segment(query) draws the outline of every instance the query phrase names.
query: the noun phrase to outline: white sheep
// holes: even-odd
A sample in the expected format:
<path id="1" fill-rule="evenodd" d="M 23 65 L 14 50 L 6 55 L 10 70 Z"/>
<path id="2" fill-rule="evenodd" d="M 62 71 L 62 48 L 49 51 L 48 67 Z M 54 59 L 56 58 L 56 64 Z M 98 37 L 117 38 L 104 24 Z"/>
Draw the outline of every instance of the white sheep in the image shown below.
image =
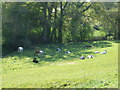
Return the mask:
<path id="1" fill-rule="evenodd" d="M 23 52 L 23 47 L 18 47 L 18 52 Z"/>
<path id="2" fill-rule="evenodd" d="M 107 50 L 104 50 L 104 51 L 99 54 L 106 54 L 107 52 Z"/>
<path id="3" fill-rule="evenodd" d="M 98 51 L 93 52 L 96 54 L 100 52 Z"/>
<path id="4" fill-rule="evenodd" d="M 59 48 L 57 48 L 56 51 L 60 52 L 62 50 Z"/>
<path id="5" fill-rule="evenodd" d="M 65 53 L 69 54 L 72 52 L 68 51 Z"/>
<path id="6" fill-rule="evenodd" d="M 42 54 L 45 52 L 41 50 L 39 51 L 41 55 Z"/>
<path id="7" fill-rule="evenodd" d="M 88 55 L 88 57 L 89 59 L 95 57 L 92 55 Z"/>
<path id="8" fill-rule="evenodd" d="M 86 58 L 83 56 L 79 58 L 82 59 L 82 60 Z"/>

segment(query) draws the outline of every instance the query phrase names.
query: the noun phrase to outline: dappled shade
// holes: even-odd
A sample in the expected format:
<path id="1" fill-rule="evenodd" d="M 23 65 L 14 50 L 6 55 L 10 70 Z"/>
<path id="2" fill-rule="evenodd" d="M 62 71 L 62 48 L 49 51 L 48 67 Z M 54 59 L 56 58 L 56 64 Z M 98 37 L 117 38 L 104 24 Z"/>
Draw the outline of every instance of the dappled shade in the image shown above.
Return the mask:
<path id="1" fill-rule="evenodd" d="M 100 48 L 112 47 L 112 43 L 111 43 L 107 41 L 99 41 L 95 42 L 91 41 L 92 42 L 86 42 L 74 43 L 58 44 L 55 45 L 55 44 L 44 45 L 36 46 L 42 49 L 43 51 L 44 49 L 44 53 L 42 55 L 36 56 L 34 54 L 34 49 L 30 50 L 27 50 L 23 53 L 17 53 L 17 52 L 12 54 L 11 56 L 20 58 L 25 57 L 33 58 L 36 57 L 39 62 L 45 61 L 46 62 L 51 62 L 63 60 L 70 60 L 78 58 L 84 55 L 86 58 L 89 55 L 94 54 L 95 50 L 94 52 L 93 49 Z M 56 49 L 58 47 L 60 47 L 61 51 L 62 52 L 57 52 Z M 92 47 L 88 48 L 83 46 L 85 45 L 92 45 Z M 71 51 L 71 53 L 67 54 L 66 55 L 66 51 Z M 31 61 L 32 60 L 28 61 L 31 62 Z"/>

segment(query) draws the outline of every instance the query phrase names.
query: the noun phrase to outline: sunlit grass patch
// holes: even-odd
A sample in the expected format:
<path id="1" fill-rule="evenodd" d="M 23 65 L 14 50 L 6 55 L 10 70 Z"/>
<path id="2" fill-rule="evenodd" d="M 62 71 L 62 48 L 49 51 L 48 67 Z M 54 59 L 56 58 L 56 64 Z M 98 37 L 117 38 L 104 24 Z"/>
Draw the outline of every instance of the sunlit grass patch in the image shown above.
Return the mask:
<path id="1" fill-rule="evenodd" d="M 46 54 L 42 56 L 34 56 L 33 53 L 34 50 L 26 50 L 22 53 L 12 53 L 4 58 L 3 59 L 2 61 L 3 67 L 2 77 L 3 81 L 3 87 L 7 88 L 11 87 L 16 88 L 20 87 L 21 88 L 71 88 L 111 88 L 118 87 L 118 43 L 115 43 L 111 41 L 97 41 L 93 42 L 89 42 L 71 44 L 64 45 L 61 52 L 56 52 L 54 47 L 49 46 L 49 51 L 48 48 L 46 50 L 46 46 L 42 46 L 42 50 L 44 50 Z M 86 56 L 90 54 L 93 54 L 94 58 L 90 59 L 86 58 L 84 61 L 78 58 L 82 55 Z M 108 53 L 103 55 L 99 54 L 94 54 L 94 50 L 95 51 L 99 51 L 101 52 L 105 50 L 109 51 L 107 52 Z M 86 44 L 87 43 L 87 45 L 91 44 L 95 47 L 90 48 L 86 48 L 82 46 Z M 35 57 L 40 61 L 37 64 L 32 62 L 32 61 L 34 57 Z M 72 52 L 70 54 L 66 54 L 65 51 L 69 51 L 68 50 Z M 57 48 L 56 44 L 55 47 Z"/>

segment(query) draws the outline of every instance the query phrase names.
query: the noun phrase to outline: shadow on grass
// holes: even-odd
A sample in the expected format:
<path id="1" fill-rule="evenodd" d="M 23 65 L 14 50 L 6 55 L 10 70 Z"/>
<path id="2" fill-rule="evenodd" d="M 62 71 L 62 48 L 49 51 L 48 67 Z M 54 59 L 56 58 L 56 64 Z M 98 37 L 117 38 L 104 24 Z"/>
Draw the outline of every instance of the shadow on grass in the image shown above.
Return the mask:
<path id="1" fill-rule="evenodd" d="M 117 43 L 120 43 L 120 40 L 115 40 L 111 42 Z"/>
<path id="2" fill-rule="evenodd" d="M 57 44 L 41 45 L 36 47 L 40 47 L 40 49 L 42 49 L 45 53 L 42 55 L 38 56 L 34 56 L 34 49 L 30 50 L 27 50 L 22 53 L 20 53 L 20 54 L 16 52 L 8 56 L 12 56 L 12 57 L 16 56 L 20 58 L 26 57 L 27 58 L 32 58 L 36 57 L 39 62 L 44 61 L 51 62 L 65 60 L 71 60 L 77 58 L 78 58 L 83 55 L 86 56 L 92 54 L 94 54 L 94 51 L 88 51 L 93 49 L 96 48 L 101 48 L 112 47 L 112 43 L 111 43 L 107 41 L 91 41 L 87 42 L 82 42 L 74 43 L 70 42 L 72 43 L 61 44 Z M 57 49 L 55 48 L 57 48 L 61 48 L 61 52 L 54 51 Z M 65 53 L 66 51 L 70 51 L 71 53 L 69 54 Z"/>

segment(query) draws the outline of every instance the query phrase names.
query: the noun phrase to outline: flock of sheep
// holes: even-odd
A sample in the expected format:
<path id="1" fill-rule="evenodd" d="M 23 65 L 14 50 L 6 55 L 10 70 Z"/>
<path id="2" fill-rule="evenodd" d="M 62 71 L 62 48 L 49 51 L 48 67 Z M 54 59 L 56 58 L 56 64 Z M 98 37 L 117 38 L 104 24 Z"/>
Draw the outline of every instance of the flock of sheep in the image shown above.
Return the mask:
<path id="1" fill-rule="evenodd" d="M 34 54 L 35 55 L 40 56 L 38 55 L 44 54 L 44 51 L 37 49 Z M 95 51 L 94 53 L 96 54 L 100 53 L 101 54 L 106 54 L 107 52 L 107 50 L 102 51 L 104 52 Z M 18 47 L 18 52 L 23 52 L 24 48 L 23 50 L 23 47 Z M 87 58 L 90 58 L 88 59 L 93 58 L 95 57 L 92 55 L 88 55 Z M 33 60 L 33 62 L 38 63 L 38 61 L 35 57 Z M 57 52 L 61 52 L 61 49 L 59 48 L 56 49 Z M 70 51 L 66 51 L 67 55 L 68 54 L 72 53 Z M 80 59 L 82 59 L 82 60 L 86 58 L 83 56 L 81 56 Z"/>
<path id="2" fill-rule="evenodd" d="M 93 55 L 89 55 L 87 56 L 89 59 L 95 57 Z M 102 54 L 106 54 L 107 52 L 107 50 L 105 50 L 102 52 L 99 53 Z M 81 57 L 79 58 L 81 59 L 85 59 L 85 57 L 83 56 Z M 99 52 L 99 51 L 96 51 L 93 53 L 98 54 Z"/>

